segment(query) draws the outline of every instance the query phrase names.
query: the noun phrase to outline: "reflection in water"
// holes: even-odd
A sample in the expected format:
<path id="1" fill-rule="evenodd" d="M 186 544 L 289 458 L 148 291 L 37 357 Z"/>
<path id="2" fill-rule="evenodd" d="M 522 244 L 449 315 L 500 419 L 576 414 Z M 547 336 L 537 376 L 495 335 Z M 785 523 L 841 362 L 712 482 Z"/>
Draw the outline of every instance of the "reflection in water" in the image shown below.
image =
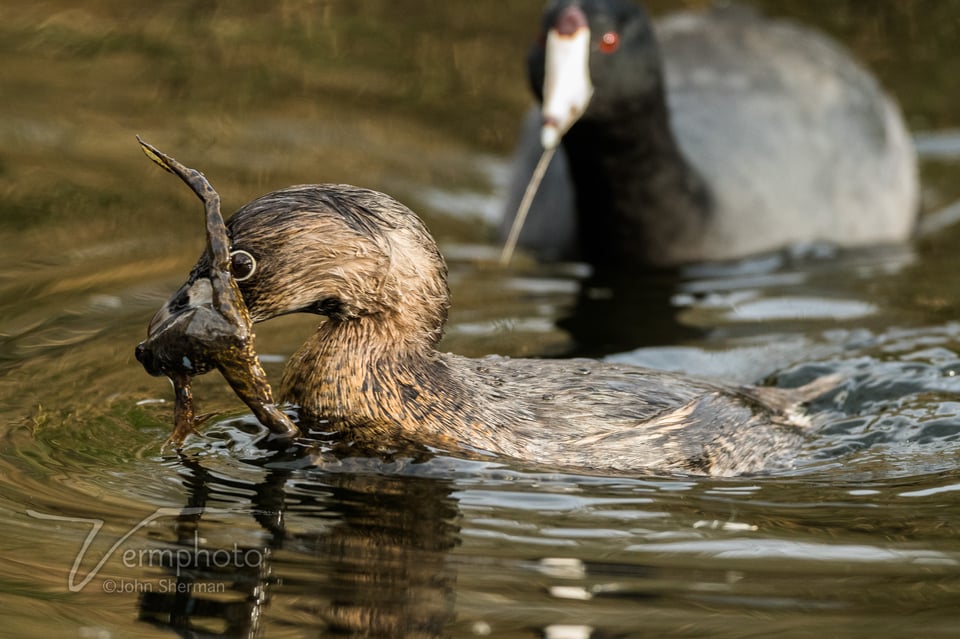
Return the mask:
<path id="1" fill-rule="evenodd" d="M 570 333 L 574 344 L 567 356 L 599 357 L 633 348 L 679 343 L 705 336 L 706 331 L 683 323 L 678 316 L 680 311 L 673 302 L 680 279 L 679 275 L 664 272 L 640 275 L 612 282 L 609 278 L 584 281 L 577 297 L 576 304 L 571 313 L 558 321 L 558 325 Z"/>
<path id="2" fill-rule="evenodd" d="M 163 592 L 143 592 L 140 602 L 140 618 L 173 628 L 185 636 L 192 636 L 213 618 L 223 622 L 223 636 L 260 637 L 262 612 L 268 601 L 268 590 L 271 585 L 270 553 L 282 539 L 282 526 L 274 525 L 271 515 L 277 514 L 276 522 L 282 522 L 282 486 L 288 473 L 273 473 L 256 489 L 255 518 L 263 525 L 269 537 L 262 547 L 209 548 L 201 545 L 202 517 L 211 499 L 216 499 L 213 476 L 198 462 L 181 458 L 188 472 L 185 482 L 189 499 L 174 528 L 176 535 L 176 553 L 161 556 L 169 560 L 165 566 L 175 578 Z M 207 598 L 203 593 L 222 593 L 227 591 L 240 596 L 222 600 Z M 224 485 L 236 488 L 240 482 L 226 480 Z M 279 502 L 274 497 L 279 491 Z"/>
<path id="3" fill-rule="evenodd" d="M 208 631 L 213 620 L 219 621 L 216 635 L 253 637 L 262 636 L 266 627 L 284 624 L 269 608 L 275 592 L 293 596 L 298 623 L 353 636 L 404 637 L 440 637 L 453 617 L 455 576 L 446 554 L 458 544 L 457 505 L 451 496 L 452 484 L 444 480 L 365 473 L 309 471 L 307 481 L 290 469 L 271 469 L 260 484 L 251 485 L 212 473 L 197 460 L 183 457 L 189 498 L 176 526 L 178 550 L 188 552 L 194 559 L 188 562 L 167 566 L 176 578 L 175 592 L 145 592 L 140 601 L 140 618 L 177 630 L 184 637 Z M 264 530 L 262 546 L 209 547 L 197 541 L 204 538 L 205 510 L 224 500 L 236 501 L 238 494 L 251 494 L 249 504 L 243 506 Z M 269 467 L 309 462 L 301 448 L 297 453 L 277 455 L 255 463 Z M 297 518 L 302 530 L 291 530 L 286 523 L 288 517 Z M 205 596 L 207 592 L 230 593 L 231 598 Z"/>
<path id="4" fill-rule="evenodd" d="M 889 283 L 889 288 L 912 286 L 911 278 L 904 276 L 914 264 L 915 256 L 907 246 L 846 250 L 822 244 L 796 246 L 743 260 L 695 265 L 672 271 L 622 275 L 604 274 L 583 281 L 573 310 L 557 323 L 571 333 L 576 355 L 599 357 L 633 349 L 696 342 L 707 343 L 738 335 L 760 338 L 775 331 L 803 332 L 814 336 L 818 327 L 836 328 L 841 321 L 857 327 L 881 312 L 878 282 Z M 885 296 L 903 295 L 903 291 L 890 291 Z M 837 273 L 845 273 L 842 280 L 837 280 Z"/>

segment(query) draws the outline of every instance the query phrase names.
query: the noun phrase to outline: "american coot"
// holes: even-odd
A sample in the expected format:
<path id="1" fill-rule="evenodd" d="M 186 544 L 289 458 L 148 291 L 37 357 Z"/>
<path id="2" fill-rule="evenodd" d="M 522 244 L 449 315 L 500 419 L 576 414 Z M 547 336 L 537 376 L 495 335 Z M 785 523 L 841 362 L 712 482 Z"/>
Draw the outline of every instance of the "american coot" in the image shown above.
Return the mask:
<path id="1" fill-rule="evenodd" d="M 243 206 L 227 221 L 232 255 L 241 257 L 230 265 L 253 322 L 300 311 L 325 316 L 315 332 L 289 360 L 282 381 L 282 399 L 299 406 L 302 427 L 321 420 L 320 429 L 344 431 L 354 441 L 381 447 L 413 445 L 469 454 L 498 454 L 544 464 L 611 472 L 661 471 L 726 475 L 765 471 L 791 464 L 805 436 L 801 404 L 824 393 L 834 382 L 826 378 L 797 389 L 732 386 L 658 371 L 586 360 L 545 360 L 492 357 L 473 359 L 437 352 L 449 305 L 446 265 L 428 231 L 414 213 L 385 194 L 345 185 L 297 186 L 265 195 Z M 173 331 L 186 324 L 175 319 L 209 302 L 210 258 L 204 253 L 181 289 L 166 303 L 158 330 Z M 152 352 L 160 337 L 152 334 L 139 350 L 141 361 L 178 362 L 175 335 L 164 335 L 162 353 Z M 210 358 L 209 349 L 190 347 Z M 233 384 L 242 398 L 244 384 Z"/>
<path id="2" fill-rule="evenodd" d="M 517 155 L 515 179 L 506 203 L 505 234 L 542 145 L 562 143 L 520 237 L 520 244 L 545 259 L 580 257 L 602 268 L 665 267 L 696 261 L 736 258 L 794 244 L 823 241 L 845 246 L 898 242 L 910 237 L 919 204 L 915 153 L 897 105 L 881 90 L 874 78 L 829 38 L 786 20 L 769 20 L 741 7 L 670 15 L 653 26 L 641 8 L 623 0 L 559 0 L 550 3 L 543 18 L 543 40 L 533 47 L 529 60 L 531 83 L 543 110 L 528 118 Z"/>

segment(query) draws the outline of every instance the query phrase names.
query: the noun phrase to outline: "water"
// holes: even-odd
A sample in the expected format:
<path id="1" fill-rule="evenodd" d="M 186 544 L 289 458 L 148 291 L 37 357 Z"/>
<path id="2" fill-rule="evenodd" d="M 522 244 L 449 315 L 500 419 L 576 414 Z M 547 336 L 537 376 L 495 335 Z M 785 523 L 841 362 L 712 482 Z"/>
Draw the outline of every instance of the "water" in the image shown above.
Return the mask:
<path id="1" fill-rule="evenodd" d="M 542 267 L 520 259 L 509 273 L 496 269 L 491 224 L 513 137 L 527 101 L 521 61 L 541 3 L 456 2 L 166 3 L 149 7 L 109 0 L 88 4 L 8 2 L 0 10 L 0 351 L 0 509 L 6 528 L 0 540 L 0 636 L 325 636 L 339 630 L 367 636 L 626 637 L 862 637 L 955 636 L 960 614 L 960 307 L 955 287 L 960 229 L 947 225 L 909 246 L 838 254 L 823 246 L 640 282 L 636 298 L 611 300 L 574 265 Z M 333 455 L 322 433 L 294 453 L 277 454 L 257 443 L 261 433 L 220 378 L 211 374 L 195 384 L 199 409 L 216 415 L 180 458 L 159 449 L 171 429 L 171 388 L 144 373 L 131 355 L 153 311 L 181 281 L 202 246 L 200 207 L 186 190 L 139 155 L 135 133 L 209 175 L 229 210 L 257 195 L 292 183 L 341 180 L 388 191 L 422 212 L 450 260 L 454 307 L 444 348 L 464 354 L 561 355 L 577 352 L 742 381 L 794 385 L 821 373 L 839 372 L 844 383 L 814 406 L 819 429 L 790 473 L 732 480 L 585 476 L 505 460 L 469 461 L 442 456 L 382 459 Z M 953 78 L 960 5 L 950 2 L 815 2 L 767 3 L 836 34 L 872 66 L 901 100 L 924 157 L 924 199 L 931 212 L 960 196 L 956 141 L 960 95 Z M 258 327 L 258 345 L 273 379 L 314 321 L 291 316 Z"/>

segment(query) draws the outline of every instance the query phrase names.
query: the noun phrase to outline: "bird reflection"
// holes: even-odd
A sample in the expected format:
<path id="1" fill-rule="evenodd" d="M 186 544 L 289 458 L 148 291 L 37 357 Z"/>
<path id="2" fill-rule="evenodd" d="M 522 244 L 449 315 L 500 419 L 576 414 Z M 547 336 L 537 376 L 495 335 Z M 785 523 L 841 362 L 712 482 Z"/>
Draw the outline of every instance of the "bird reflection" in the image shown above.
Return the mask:
<path id="1" fill-rule="evenodd" d="M 446 555 L 459 543 L 458 508 L 450 481 L 405 475 L 391 475 L 364 467 L 354 472 L 328 472 L 310 465 L 307 453 L 282 453 L 256 464 L 274 467 L 256 485 L 209 471 L 198 460 L 182 457 L 188 500 L 174 527 L 178 557 L 186 553 L 191 560 L 165 566 L 172 586 L 165 592 L 143 592 L 139 604 L 141 620 L 174 630 L 183 637 L 261 637 L 271 628 L 290 623 L 347 636 L 409 637 L 442 637 L 454 614 L 455 574 Z M 229 548 L 208 548 L 204 540 L 204 519 L 226 500 L 236 502 L 238 493 L 251 495 L 248 510 L 264 532 L 261 546 L 239 545 Z M 295 530 L 286 524 L 287 517 L 297 517 Z"/>
<path id="2" fill-rule="evenodd" d="M 574 345 L 564 356 L 587 357 L 600 357 L 637 348 L 675 344 L 702 337 L 705 330 L 685 325 L 678 317 L 680 311 L 672 301 L 682 282 L 682 275 L 675 272 L 661 271 L 653 273 L 624 275 L 601 274 L 584 281 L 579 291 L 575 305 L 569 314 L 558 321 L 558 326 L 571 334 Z"/>

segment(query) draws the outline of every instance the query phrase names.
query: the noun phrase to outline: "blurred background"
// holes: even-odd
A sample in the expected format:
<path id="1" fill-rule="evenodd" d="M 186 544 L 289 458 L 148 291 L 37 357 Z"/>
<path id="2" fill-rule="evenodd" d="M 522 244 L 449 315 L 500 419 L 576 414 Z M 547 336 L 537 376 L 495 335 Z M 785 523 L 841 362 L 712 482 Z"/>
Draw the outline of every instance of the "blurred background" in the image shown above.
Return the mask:
<path id="1" fill-rule="evenodd" d="M 296 183 L 346 182 L 389 192 L 423 215 L 450 259 L 492 256 L 495 223 L 522 114 L 532 104 L 525 75 L 525 51 L 538 33 L 541 2 L 466 2 L 213 2 L 204 0 L 140 7 L 121 2 L 57 3 L 6 2 L 1 8 L 0 133 L 0 237 L 2 269 L 16 285 L 2 292 L 7 321 L 44 301 L 43 286 L 25 287 L 28 279 L 49 277 L 59 292 L 71 288 L 71 278 L 82 278 L 81 286 L 147 284 L 153 278 L 181 273 L 203 245 L 197 211 L 185 189 L 166 180 L 138 155 L 133 136 L 137 134 L 190 165 L 203 169 L 223 196 L 225 214 L 260 193 Z M 953 78 L 960 3 L 905 0 L 866 4 L 852 0 L 745 2 L 766 12 L 818 26 L 846 44 L 900 102 L 923 147 L 924 209 L 934 212 L 960 196 L 955 177 L 957 142 L 952 133 L 959 114 L 960 90 Z M 530 315 L 484 285 L 483 276 L 471 287 L 455 287 L 455 313 L 472 307 L 477 292 L 495 317 Z M 479 348 L 525 354 L 565 351 L 564 335 L 543 335 L 501 339 Z M 654 14 L 709 3 L 653 1 L 646 3 Z M 602 351 L 631 346 L 631 337 Z"/>
<path id="2" fill-rule="evenodd" d="M 514 2 L 508 10 L 499 2 L 308 2 L 171 2 L 147 8 L 100 0 L 83 4 L 8 2 L 2 7 L 2 168 L 4 180 L 2 231 L 22 246 L 40 232 L 51 253 L 89 239 L 136 237 L 149 228 L 152 241 L 178 232 L 177 222 L 197 221 L 175 188 L 161 180 L 130 150 L 135 132 L 204 169 L 233 207 L 268 189 L 303 182 L 352 182 L 394 193 L 428 218 L 440 239 L 489 240 L 489 228 L 476 218 L 496 212 L 496 176 L 513 147 L 522 113 L 531 103 L 524 68 L 526 49 L 537 35 L 541 2 Z M 743 3 L 818 26 L 844 43 L 899 100 L 914 132 L 947 131 L 956 125 L 960 95 L 952 73 L 958 57 L 958 3 L 900 0 L 866 4 L 850 0 L 799 0 Z M 925 170 L 928 207 L 934 208 L 953 195 L 938 166 Z M 647 1 L 652 13 L 710 3 Z M 447 208 L 434 192 L 465 196 Z"/>

